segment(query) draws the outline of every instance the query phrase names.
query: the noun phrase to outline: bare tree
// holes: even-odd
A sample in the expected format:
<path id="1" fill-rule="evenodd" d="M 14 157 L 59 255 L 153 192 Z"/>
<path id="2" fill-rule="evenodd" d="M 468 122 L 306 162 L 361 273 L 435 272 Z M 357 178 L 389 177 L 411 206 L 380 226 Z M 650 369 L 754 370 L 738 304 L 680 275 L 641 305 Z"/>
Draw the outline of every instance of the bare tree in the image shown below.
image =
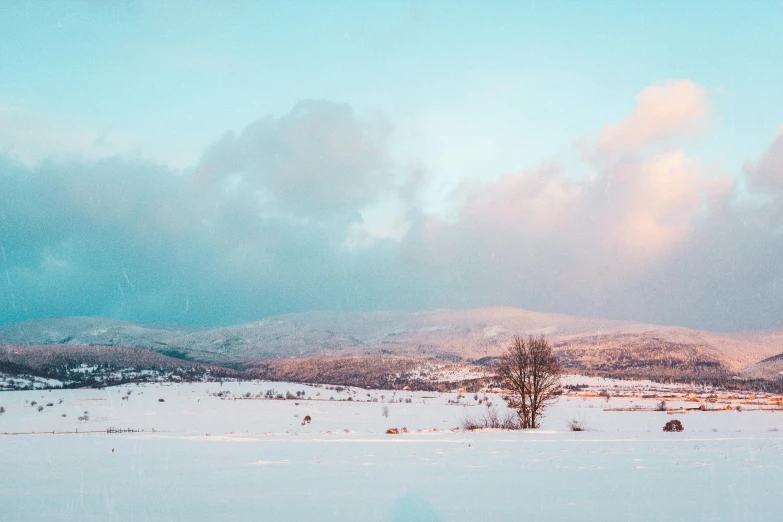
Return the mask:
<path id="1" fill-rule="evenodd" d="M 522 429 L 538 428 L 546 407 L 554 401 L 561 392 L 560 379 L 562 368 L 544 335 L 536 337 L 530 336 L 527 340 L 520 336 L 516 336 L 496 365 L 496 373 L 502 384 L 509 392 L 504 398 L 510 408 L 516 410 Z"/>

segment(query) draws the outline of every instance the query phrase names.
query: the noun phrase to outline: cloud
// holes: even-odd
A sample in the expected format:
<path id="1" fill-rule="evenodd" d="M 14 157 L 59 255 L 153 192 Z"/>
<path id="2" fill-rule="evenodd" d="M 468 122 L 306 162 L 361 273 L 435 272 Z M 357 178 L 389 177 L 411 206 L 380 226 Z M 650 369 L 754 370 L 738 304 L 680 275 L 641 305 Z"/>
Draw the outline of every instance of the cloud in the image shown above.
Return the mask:
<path id="1" fill-rule="evenodd" d="M 138 148 L 137 140 L 128 134 L 96 126 L 76 118 L 43 114 L 0 103 L 0 154 L 29 166 L 45 159 L 64 158 L 96 159 L 131 153 Z"/>
<path id="2" fill-rule="evenodd" d="M 297 104 L 291 112 L 280 118 L 265 118 L 248 125 L 238 137 L 230 133 L 208 150 L 196 168 L 197 183 L 216 188 L 230 176 L 235 190 L 251 192 L 268 207 L 279 213 L 321 218 L 339 213 L 356 212 L 357 208 L 374 202 L 378 195 L 391 186 L 388 161 L 383 143 L 387 130 L 385 122 L 358 121 L 349 105 L 320 101 L 305 101 Z"/>
<path id="3" fill-rule="evenodd" d="M 600 153 L 611 155 L 620 153 L 637 152 L 649 146 L 664 143 L 675 138 L 686 136 L 695 136 L 706 129 L 711 110 L 706 91 L 702 86 L 689 80 L 677 80 L 664 82 L 644 89 L 636 98 L 636 106 L 632 113 L 620 122 L 604 126 L 597 139 L 596 148 Z"/>
<path id="4" fill-rule="evenodd" d="M 779 131 L 768 149 L 757 162 L 746 162 L 744 169 L 754 188 L 765 190 L 778 194 L 783 194 L 783 129 Z"/>
<path id="5" fill-rule="evenodd" d="M 363 251 L 386 238 L 397 242 L 406 232 L 404 193 L 396 189 L 383 146 L 385 123 L 357 118 L 349 106 L 325 102 L 303 102 L 281 118 L 267 117 L 250 124 L 238 137 L 228 135 L 211 147 L 196 166 L 180 172 L 135 156 L 100 158 L 55 157 L 30 164 L 0 157 L 0 245 L 6 255 L 0 262 L 0 322 L 44 315 L 92 314 L 142 320 L 229 323 L 295 310 L 367 305 L 368 296 L 345 294 L 358 272 L 370 272 L 355 262 L 345 239 L 360 232 Z M 365 281 L 364 286 L 388 294 L 388 282 Z"/>
<path id="6" fill-rule="evenodd" d="M 766 198 L 764 206 L 738 198 L 737 178 L 677 147 L 703 122 L 700 110 L 686 109 L 670 100 L 682 94 L 691 108 L 704 89 L 690 82 L 669 82 L 644 91 L 627 118 L 603 129 L 624 128 L 635 138 L 583 140 L 580 171 L 556 161 L 500 176 L 491 182 L 465 181 L 450 195 L 451 214 L 430 212 L 425 201 L 430 177 L 424 157 L 414 169 L 392 161 L 388 148 L 393 128 L 384 119 L 359 115 L 348 105 L 323 101 L 303 101 L 286 114 L 260 118 L 236 135 L 230 133 L 217 140 L 190 169 L 175 170 L 132 154 L 58 157 L 27 162 L 10 153 L 0 157 L 0 322 L 52 315 L 101 315 L 123 319 L 227 325 L 280 313 L 317 309 L 358 310 L 453 308 L 498 305 L 724 329 L 778 326 L 783 315 L 783 272 L 778 261 L 783 255 L 783 196 L 778 189 L 780 138 L 757 160 L 748 162 L 744 172 L 751 195 Z M 675 107 L 669 115 L 648 116 L 651 107 Z"/>
<path id="7" fill-rule="evenodd" d="M 502 227 L 512 237 L 544 237 L 555 236 L 578 251 L 590 251 L 589 258 L 597 258 L 596 249 L 606 257 L 599 264 L 607 266 L 616 265 L 619 273 L 630 276 L 656 262 L 687 241 L 694 228 L 713 204 L 718 204 L 730 194 L 734 182 L 715 168 L 673 147 L 649 148 L 655 144 L 688 134 L 703 123 L 709 112 L 704 88 L 690 81 L 682 80 L 648 87 L 637 98 L 637 106 L 623 121 L 604 127 L 595 143 L 584 139 L 577 144 L 589 162 L 590 175 L 576 179 L 563 168 L 551 165 L 508 175 L 493 184 L 475 187 L 470 192 L 461 219 L 481 223 L 489 228 Z M 596 265 L 584 261 L 591 271 Z"/>

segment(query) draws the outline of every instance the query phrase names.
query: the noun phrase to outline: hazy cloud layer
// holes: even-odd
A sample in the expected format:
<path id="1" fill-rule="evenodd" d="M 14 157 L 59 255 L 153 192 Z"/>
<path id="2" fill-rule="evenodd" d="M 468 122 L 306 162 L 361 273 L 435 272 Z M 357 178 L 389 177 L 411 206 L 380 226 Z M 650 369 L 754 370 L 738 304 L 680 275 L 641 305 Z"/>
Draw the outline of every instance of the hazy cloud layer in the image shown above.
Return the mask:
<path id="1" fill-rule="evenodd" d="M 679 148 L 709 128 L 712 111 L 705 88 L 686 79 L 652 86 L 639 93 L 635 108 L 621 121 L 608 123 L 592 135 L 572 138 L 589 175 L 576 175 L 556 162 L 505 175 L 493 183 L 462 185 L 450 216 L 426 214 L 416 201 L 427 180 L 426 157 L 415 171 L 394 161 L 386 141 L 393 128 L 388 121 L 356 115 L 349 105 L 320 101 L 303 101 L 282 117 L 264 117 L 217 140 L 194 166 L 179 172 L 131 157 L 81 153 L 80 144 L 71 155 L 54 149 L 47 159 L 4 152 L 0 165 L 0 322 L 52 315 L 101 315 L 134 320 L 224 324 L 252 320 L 271 314 L 314 309 L 374 310 L 499 305 L 720 329 L 774 327 L 783 320 L 783 139 L 778 135 L 762 158 L 750 158 L 743 172 L 726 173 Z M 0 134 L 14 135 L 14 121 L 0 121 Z"/>

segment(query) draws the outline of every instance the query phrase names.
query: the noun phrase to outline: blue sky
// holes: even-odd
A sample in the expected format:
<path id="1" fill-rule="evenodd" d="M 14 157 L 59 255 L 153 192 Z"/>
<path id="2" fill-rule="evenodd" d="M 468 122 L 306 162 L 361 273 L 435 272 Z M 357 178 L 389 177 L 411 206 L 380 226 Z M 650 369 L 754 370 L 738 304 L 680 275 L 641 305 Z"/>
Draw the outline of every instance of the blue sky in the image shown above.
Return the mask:
<path id="1" fill-rule="evenodd" d="M 0 184 L 5 185 L 0 232 L 6 285 L 0 284 L 0 322 L 50 315 L 104 315 L 127 319 L 223 324 L 299 310 L 460 307 L 496 304 L 714 328 L 746 329 L 780 325 L 783 278 L 775 257 L 780 250 L 777 132 L 783 125 L 783 44 L 783 4 L 724 2 L 180 2 L 18 2 L 0 5 Z M 728 241 L 752 241 L 744 260 L 713 244 Z M 707 278 L 698 263 L 710 251 L 716 273 Z M 585 237 L 597 245 L 602 255 L 590 254 Z M 78 228 L 61 228 L 64 212 Z M 88 257 L 73 242 L 90 246 Z M 160 216 L 159 207 L 180 209 Z"/>

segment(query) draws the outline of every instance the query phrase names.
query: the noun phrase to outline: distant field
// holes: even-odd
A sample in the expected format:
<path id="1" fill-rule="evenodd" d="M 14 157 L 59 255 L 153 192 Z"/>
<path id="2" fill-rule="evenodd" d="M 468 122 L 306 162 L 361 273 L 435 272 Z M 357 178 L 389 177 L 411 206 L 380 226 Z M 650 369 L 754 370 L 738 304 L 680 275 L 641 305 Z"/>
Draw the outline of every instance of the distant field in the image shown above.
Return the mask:
<path id="1" fill-rule="evenodd" d="M 462 419 L 486 409 L 486 401 L 502 407 L 498 395 L 369 390 L 275 382 L 229 382 L 215 383 L 130 385 L 102 389 L 0 392 L 0 467 L 5 475 L 0 490 L 0 520 L 258 520 L 381 521 L 544 520 L 550 521 L 773 520 L 783 507 L 783 500 L 777 491 L 783 467 L 783 411 L 711 411 L 672 415 L 657 411 L 604 411 L 610 408 L 654 408 L 657 399 L 564 397 L 551 409 L 540 430 L 527 432 L 489 431 L 467 432 L 459 429 Z M 569 377 L 566 384 L 648 395 L 682 392 L 682 387 Z M 662 425 L 675 417 L 686 426 L 683 433 L 662 433 Z M 589 428 L 583 432 L 569 432 L 567 422 L 577 419 Z M 692 407 L 692 402 L 668 401 L 667 408 Z M 108 428 L 142 430 L 135 433 L 105 433 Z M 391 427 L 408 429 L 406 434 L 385 435 Z"/>

